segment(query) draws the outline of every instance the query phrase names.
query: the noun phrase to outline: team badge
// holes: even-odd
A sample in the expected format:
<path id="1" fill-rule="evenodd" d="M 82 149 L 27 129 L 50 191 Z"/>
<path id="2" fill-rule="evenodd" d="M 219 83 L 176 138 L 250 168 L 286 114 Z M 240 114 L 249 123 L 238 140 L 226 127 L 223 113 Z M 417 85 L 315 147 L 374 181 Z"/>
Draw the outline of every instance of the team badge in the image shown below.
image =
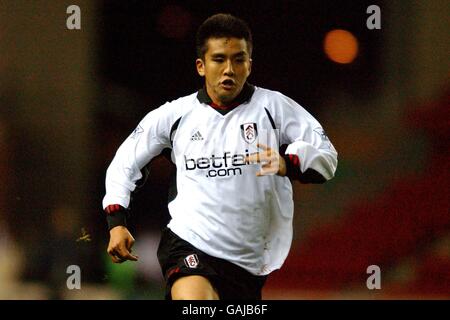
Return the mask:
<path id="1" fill-rule="evenodd" d="M 256 123 L 245 123 L 240 126 L 241 128 L 241 134 L 243 138 L 246 142 L 251 144 L 252 143 L 256 140 L 257 136 L 258 136 L 257 127 Z"/>
<path id="2" fill-rule="evenodd" d="M 197 268 L 199 261 L 199 260 L 196 254 L 190 254 L 192 255 L 188 255 L 184 260 L 185 265 L 190 268 Z"/>

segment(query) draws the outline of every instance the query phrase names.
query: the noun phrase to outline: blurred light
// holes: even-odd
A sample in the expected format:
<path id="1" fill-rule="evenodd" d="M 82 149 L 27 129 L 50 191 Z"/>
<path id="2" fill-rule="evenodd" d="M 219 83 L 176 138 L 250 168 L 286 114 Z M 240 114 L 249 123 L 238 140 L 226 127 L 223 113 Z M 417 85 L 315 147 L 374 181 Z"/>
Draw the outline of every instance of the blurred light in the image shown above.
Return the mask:
<path id="1" fill-rule="evenodd" d="M 157 21 L 158 31 L 164 36 L 168 38 L 177 39 L 181 39 L 185 37 L 190 30 L 191 22 L 192 20 L 191 13 L 178 5 L 166 5 L 161 11 L 158 16 Z"/>
<path id="2" fill-rule="evenodd" d="M 340 29 L 336 29 L 331 31 L 326 34 L 324 41 L 324 49 L 327 56 L 334 62 L 342 64 L 347 64 L 353 62 L 356 57 L 358 53 L 358 42 L 356 38 L 353 34 L 348 31 Z"/>

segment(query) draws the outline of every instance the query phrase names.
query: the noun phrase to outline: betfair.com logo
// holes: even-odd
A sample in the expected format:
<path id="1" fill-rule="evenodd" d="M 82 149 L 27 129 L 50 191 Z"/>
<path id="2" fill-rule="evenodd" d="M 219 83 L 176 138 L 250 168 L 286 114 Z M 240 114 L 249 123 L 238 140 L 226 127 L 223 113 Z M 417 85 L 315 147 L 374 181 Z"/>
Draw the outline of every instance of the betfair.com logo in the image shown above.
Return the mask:
<path id="1" fill-rule="evenodd" d="M 194 170 L 202 170 L 206 171 L 206 177 L 220 177 L 242 175 L 242 171 L 241 167 L 248 164 L 245 160 L 246 156 L 249 156 L 248 149 L 246 149 L 244 154 L 231 154 L 231 152 L 226 152 L 221 156 L 211 155 L 210 157 L 188 158 L 185 154 L 184 158 L 185 162 L 185 168 L 187 171 Z"/>

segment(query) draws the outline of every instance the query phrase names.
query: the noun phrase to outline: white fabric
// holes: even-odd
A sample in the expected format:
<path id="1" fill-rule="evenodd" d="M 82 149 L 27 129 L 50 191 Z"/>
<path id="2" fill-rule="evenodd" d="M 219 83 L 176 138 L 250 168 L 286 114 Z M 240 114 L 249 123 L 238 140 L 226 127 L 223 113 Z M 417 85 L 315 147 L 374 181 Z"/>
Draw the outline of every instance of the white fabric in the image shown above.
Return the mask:
<path id="1" fill-rule="evenodd" d="M 248 154 L 259 151 L 255 144 L 259 142 L 275 147 L 279 144 L 289 144 L 286 153 L 299 155 L 301 172 L 311 167 L 328 179 L 333 178 L 337 164 L 337 152 L 322 130 L 321 125 L 303 108 L 294 101 L 278 92 L 256 87 L 251 100 L 223 115 L 208 105 L 199 102 L 195 93 L 168 103 L 149 113 L 140 123 L 134 133 L 130 135 L 120 147 L 107 171 L 106 180 L 106 194 L 103 201 L 104 208 L 111 204 L 118 204 L 129 207 L 130 194 L 135 188 L 135 184 L 142 176 L 140 170 L 165 148 L 172 148 L 172 161 L 177 165 L 177 197 L 168 205 L 171 216 L 169 228 L 179 236 L 207 254 L 227 260 L 242 267 L 255 275 L 265 275 L 281 267 L 290 249 L 292 238 L 292 224 L 293 212 L 292 187 L 288 178 L 275 175 L 256 177 L 259 164 L 245 164 L 244 157 Z M 240 127 L 247 123 L 257 136 L 255 140 Z M 170 131 L 173 125 L 181 117 L 178 128 L 173 135 L 173 149 L 171 143 Z M 278 130 L 274 130 L 265 108 L 269 111 Z"/>

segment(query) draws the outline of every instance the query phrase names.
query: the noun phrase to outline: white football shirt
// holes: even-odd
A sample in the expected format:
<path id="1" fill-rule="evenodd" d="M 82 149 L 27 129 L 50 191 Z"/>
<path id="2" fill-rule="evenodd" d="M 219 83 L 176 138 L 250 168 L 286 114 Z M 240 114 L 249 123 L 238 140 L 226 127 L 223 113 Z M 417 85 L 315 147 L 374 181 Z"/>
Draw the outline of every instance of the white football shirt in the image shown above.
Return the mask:
<path id="1" fill-rule="evenodd" d="M 167 103 L 147 114 L 134 131 L 121 145 L 107 171 L 106 180 L 106 194 L 103 200 L 103 209 L 112 204 L 119 204 L 126 209 L 130 203 L 130 194 L 136 189 L 136 184 L 142 177 L 141 169 L 166 148 L 172 149 L 171 157 L 176 167 L 176 196 L 167 204 L 171 217 L 168 227 L 180 237 L 207 254 L 227 260 L 257 275 L 265 275 L 281 267 L 290 249 L 292 238 L 293 205 L 292 186 L 289 178 L 276 175 L 256 176 L 256 172 L 260 170 L 260 164 L 245 163 L 245 155 L 263 151 L 255 146 L 259 142 L 277 149 L 280 145 L 287 144 L 286 154 L 297 155 L 300 160 L 300 172 L 313 169 L 327 180 L 333 178 L 337 165 L 337 153 L 318 121 L 296 102 L 278 92 L 246 85 L 247 100 L 223 115 L 208 104 L 203 90 Z"/>

